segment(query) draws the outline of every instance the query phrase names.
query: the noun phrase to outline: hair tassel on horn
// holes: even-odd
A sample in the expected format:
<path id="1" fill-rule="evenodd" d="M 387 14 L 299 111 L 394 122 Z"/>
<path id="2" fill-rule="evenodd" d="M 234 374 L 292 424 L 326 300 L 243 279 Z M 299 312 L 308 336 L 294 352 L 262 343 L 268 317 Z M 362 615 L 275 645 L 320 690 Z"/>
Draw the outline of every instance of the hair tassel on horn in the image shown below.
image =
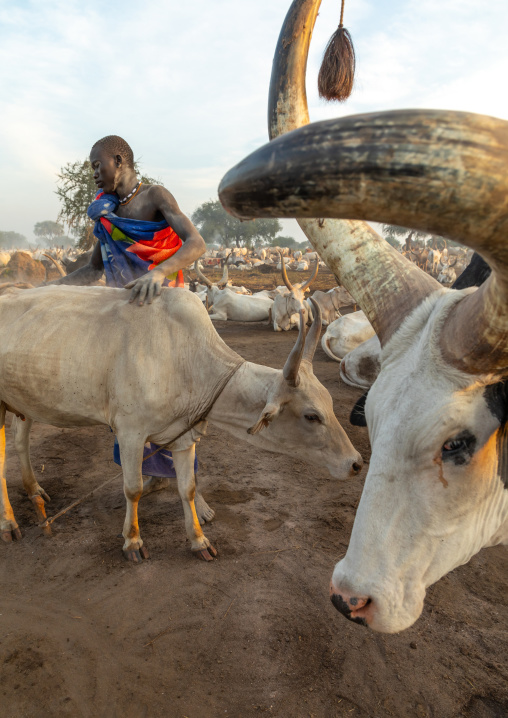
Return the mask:
<path id="1" fill-rule="evenodd" d="M 329 41 L 324 54 L 318 77 L 318 84 L 319 96 L 329 101 L 336 100 L 342 102 L 348 99 L 351 94 L 353 87 L 356 62 L 355 53 L 350 33 L 343 25 L 344 4 L 346 0 L 342 0 L 340 23 L 337 29 Z"/>

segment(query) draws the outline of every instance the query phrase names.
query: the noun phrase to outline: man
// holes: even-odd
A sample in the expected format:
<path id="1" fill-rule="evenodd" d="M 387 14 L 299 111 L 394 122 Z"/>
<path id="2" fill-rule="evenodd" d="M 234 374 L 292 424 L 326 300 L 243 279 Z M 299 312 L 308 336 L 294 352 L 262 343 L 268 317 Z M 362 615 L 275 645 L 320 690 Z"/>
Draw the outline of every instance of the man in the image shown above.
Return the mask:
<path id="1" fill-rule="evenodd" d="M 63 284 L 86 285 L 97 281 L 105 270 L 107 285 L 112 286 L 124 286 L 132 289 L 130 301 L 137 301 L 140 306 L 160 295 L 162 286 L 169 283 L 175 286 L 183 285 L 181 270 L 191 264 L 205 252 L 206 246 L 200 234 L 191 222 L 181 211 L 173 195 L 162 186 L 142 184 L 138 181 L 134 168 L 133 152 L 127 142 L 120 137 L 113 135 L 105 137 L 94 144 L 90 156 L 95 182 L 100 192 L 88 210 L 89 216 L 97 221 L 93 232 L 98 239 L 88 264 L 56 282 Z"/>
<path id="2" fill-rule="evenodd" d="M 162 186 L 139 183 L 135 172 L 133 152 L 127 142 L 117 135 L 105 137 L 94 144 L 89 157 L 99 193 L 88 209 L 89 218 L 96 220 L 94 234 L 98 240 L 93 250 L 89 263 L 51 284 L 89 285 L 97 281 L 105 271 L 108 286 L 131 288 L 130 302 L 150 303 L 161 294 L 162 286 L 184 286 L 182 269 L 191 264 L 205 252 L 206 247 L 203 239 L 190 220 L 181 212 L 173 195 Z M 163 450 L 146 460 L 142 472 L 152 476 L 144 485 L 144 493 L 168 487 L 170 478 L 176 477 L 170 451 Z M 196 509 L 202 521 L 213 517 L 213 512 L 197 492 L 196 497 Z M 119 447 L 115 439 L 114 461 L 120 463 Z M 145 447 L 145 456 L 151 455 L 157 446 Z"/>

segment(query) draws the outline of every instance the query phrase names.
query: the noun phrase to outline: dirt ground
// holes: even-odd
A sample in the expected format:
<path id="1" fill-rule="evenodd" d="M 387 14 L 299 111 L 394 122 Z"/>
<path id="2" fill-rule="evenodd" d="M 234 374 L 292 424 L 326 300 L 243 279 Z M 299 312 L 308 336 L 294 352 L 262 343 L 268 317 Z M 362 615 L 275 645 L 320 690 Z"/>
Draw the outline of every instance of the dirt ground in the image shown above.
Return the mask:
<path id="1" fill-rule="evenodd" d="M 381 635 L 347 621 L 330 604 L 327 588 L 335 562 L 345 553 L 365 475 L 342 483 L 304 463 L 304 456 L 291 458 L 258 451 L 211 426 L 198 449 L 200 482 L 206 499 L 216 509 L 216 518 L 205 530 L 220 556 L 210 565 L 193 558 L 184 532 L 183 513 L 176 487 L 147 496 L 140 504 L 140 529 L 152 558 L 139 566 L 127 563 L 121 554 L 124 501 L 120 479 L 56 521 L 52 539 L 43 537 L 22 488 L 18 463 L 9 437 L 7 475 L 13 509 L 25 535 L 21 543 L 0 545 L 0 717 L 199 718 L 273 716 L 284 718 L 380 717 L 497 718 L 508 715 L 507 625 L 508 621 L 508 554 L 502 546 L 483 551 L 468 564 L 456 570 L 429 589 L 423 614 L 412 628 L 398 635 Z M 36 424 L 32 437 L 32 458 L 39 481 L 52 498 L 48 513 L 52 515 L 118 472 L 112 460 L 113 436 L 106 427 L 63 430 Z M 297 333 L 275 333 L 263 324 L 249 325 L 217 322 L 219 334 L 246 359 L 281 368 Z M 349 426 L 348 416 L 359 392 L 340 383 L 337 365 L 317 348 L 314 371 L 333 396 L 336 413 L 365 459 L 369 458 L 368 430 Z"/>

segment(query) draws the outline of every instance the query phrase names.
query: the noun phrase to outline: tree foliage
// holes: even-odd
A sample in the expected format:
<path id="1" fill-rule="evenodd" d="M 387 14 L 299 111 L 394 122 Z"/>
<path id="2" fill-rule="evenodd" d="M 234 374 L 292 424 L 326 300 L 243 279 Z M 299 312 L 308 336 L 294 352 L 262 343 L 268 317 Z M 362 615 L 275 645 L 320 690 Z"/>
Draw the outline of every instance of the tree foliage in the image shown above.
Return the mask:
<path id="1" fill-rule="evenodd" d="M 272 246 L 287 247 L 297 249 L 299 248 L 302 249 L 307 246 L 308 246 L 308 242 L 297 242 L 293 237 L 289 236 L 281 236 L 281 235 L 274 238 L 270 244 Z"/>
<path id="2" fill-rule="evenodd" d="M 383 235 L 388 243 L 397 248 L 409 242 L 412 248 L 418 247 L 423 248 L 427 247 L 432 248 L 435 242 L 438 249 L 443 249 L 445 246 L 445 241 L 448 246 L 463 246 L 452 240 L 446 239 L 438 235 L 434 235 L 430 233 L 419 231 L 396 225 L 383 224 L 382 229 Z"/>
<path id="3" fill-rule="evenodd" d="M 35 224 L 34 229 L 34 235 L 42 240 L 47 246 L 51 247 L 60 243 L 61 239 L 64 235 L 64 229 L 62 225 L 57 222 L 46 220 Z"/>
<path id="4" fill-rule="evenodd" d="M 70 233 L 76 238 L 76 245 L 85 250 L 90 249 L 95 241 L 93 230 L 94 223 L 87 216 L 87 208 L 95 198 L 98 190 L 93 179 L 93 172 L 90 160 L 68 162 L 57 175 L 57 188 L 56 193 L 61 203 L 61 208 L 57 219 L 68 225 Z M 136 161 L 134 167 L 141 181 L 146 184 L 161 184 L 161 182 L 146 175 L 139 176 L 139 165 Z"/>
<path id="5" fill-rule="evenodd" d="M 191 219 L 207 243 L 218 243 L 229 248 L 235 243 L 237 247 L 246 246 L 251 246 L 255 243 L 271 244 L 277 239 L 276 235 L 283 229 L 279 219 L 262 218 L 243 222 L 229 215 L 223 208 L 219 201 L 210 200 L 200 205 L 193 213 Z"/>
<path id="6" fill-rule="evenodd" d="M 26 237 L 19 233 L 12 231 L 0 231 L 0 248 L 4 249 L 17 248 L 27 247 L 28 243 Z"/>

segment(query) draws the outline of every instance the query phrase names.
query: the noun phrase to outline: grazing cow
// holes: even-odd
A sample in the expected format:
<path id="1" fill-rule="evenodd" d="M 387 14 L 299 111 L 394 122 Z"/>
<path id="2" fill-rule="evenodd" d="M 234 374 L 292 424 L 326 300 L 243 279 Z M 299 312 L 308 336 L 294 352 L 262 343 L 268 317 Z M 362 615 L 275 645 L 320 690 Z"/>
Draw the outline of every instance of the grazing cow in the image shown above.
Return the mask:
<path id="1" fill-rule="evenodd" d="M 322 338 L 321 344 L 323 349 L 328 356 L 332 359 L 340 362 L 344 357 L 348 353 L 375 335 L 375 331 L 363 311 L 358 311 L 340 317 L 330 324 Z"/>
<path id="2" fill-rule="evenodd" d="M 183 289 L 164 289 L 159 300 L 141 310 L 128 302 L 128 290 L 98 287 L 49 286 L 0 296 L 0 536 L 8 542 L 21 536 L 8 497 L 5 476 L 5 413 L 8 409 L 27 419 L 15 423 L 15 444 L 20 459 L 24 487 L 41 515 L 47 496 L 35 478 L 29 459 L 29 433 L 32 420 L 63 427 L 105 424 L 114 429 L 120 445 L 127 510 L 123 532 L 125 557 L 138 563 L 145 554 L 137 520 L 137 505 L 143 490 L 142 473 L 143 448 L 146 441 L 171 447 L 184 511 L 186 531 L 193 551 L 207 561 L 216 553 L 201 528 L 194 501 L 195 492 L 194 463 L 195 442 L 205 433 L 206 419 L 258 447 L 302 458 L 315 466 L 326 467 L 339 479 L 359 472 L 362 462 L 334 415 L 331 396 L 313 375 L 312 362 L 322 323 L 316 304 L 316 319 L 307 336 L 302 315 L 298 339 L 282 371 L 246 362 L 222 342 L 197 296 Z"/>
<path id="3" fill-rule="evenodd" d="M 335 567 L 331 584 L 332 603 L 349 618 L 383 632 L 397 632 L 415 623 L 422 610 L 426 588 L 452 569 L 466 562 L 483 547 L 508 542 L 508 312 L 508 262 L 506 248 L 508 225 L 508 123 L 495 118 L 453 111 L 407 110 L 343 117 L 294 129 L 308 122 L 305 94 L 305 61 L 320 0 L 295 0 L 285 21 L 274 60 L 269 111 L 271 137 L 289 132 L 252 154 L 223 178 L 219 190 L 222 203 L 236 217 L 296 217 L 316 250 L 357 301 L 378 334 L 382 349 L 382 365 L 364 406 L 373 453 L 346 555 Z M 492 274 L 479 289 L 448 290 L 393 249 L 363 219 L 404 226 L 451 238 L 477 250 L 492 267 Z"/>
<path id="4" fill-rule="evenodd" d="M 282 277 L 287 291 L 275 297 L 271 313 L 271 322 L 273 322 L 274 331 L 287 331 L 298 325 L 300 312 L 303 308 L 306 323 L 308 321 L 309 313 L 308 307 L 305 301 L 304 294 L 317 275 L 319 267 L 318 262 L 315 262 L 314 270 L 306 282 L 296 285 L 292 285 L 288 278 L 285 263 L 281 261 Z"/>

